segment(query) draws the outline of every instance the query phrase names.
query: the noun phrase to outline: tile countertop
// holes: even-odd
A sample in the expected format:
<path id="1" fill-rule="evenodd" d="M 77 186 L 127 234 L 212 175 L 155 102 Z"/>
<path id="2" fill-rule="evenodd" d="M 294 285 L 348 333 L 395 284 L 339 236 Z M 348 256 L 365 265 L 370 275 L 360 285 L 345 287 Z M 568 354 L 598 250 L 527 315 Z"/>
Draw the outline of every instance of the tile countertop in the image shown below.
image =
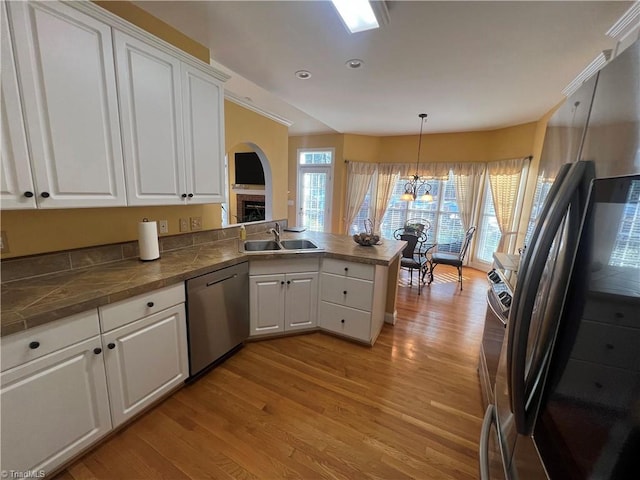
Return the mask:
<path id="1" fill-rule="evenodd" d="M 309 238 L 325 251 L 299 254 L 257 253 L 245 254 L 238 251 L 238 239 L 225 240 L 163 253 L 159 260 L 148 262 L 132 259 L 71 271 L 34 277 L 1 284 L 1 324 L 0 337 L 31 328 L 71 315 L 173 284 L 222 268 L 252 259 L 273 258 L 293 258 L 297 255 L 329 257 L 370 264 L 389 265 L 403 250 L 405 242 L 386 239 L 382 244 L 371 247 L 360 247 L 348 236 L 315 232 L 292 233 L 284 232 L 281 239 Z M 248 239 L 265 239 L 273 237 L 261 233 Z"/>

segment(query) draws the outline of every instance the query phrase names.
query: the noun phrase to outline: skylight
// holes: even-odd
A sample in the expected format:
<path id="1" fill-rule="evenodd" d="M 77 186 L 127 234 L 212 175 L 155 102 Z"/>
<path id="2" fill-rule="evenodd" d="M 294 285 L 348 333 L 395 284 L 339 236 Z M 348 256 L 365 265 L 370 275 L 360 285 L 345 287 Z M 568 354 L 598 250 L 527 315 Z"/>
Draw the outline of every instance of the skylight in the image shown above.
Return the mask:
<path id="1" fill-rule="evenodd" d="M 351 33 L 355 33 L 377 28 L 380 26 L 369 1 L 367 0 L 331 0 L 341 17 L 343 21 Z"/>

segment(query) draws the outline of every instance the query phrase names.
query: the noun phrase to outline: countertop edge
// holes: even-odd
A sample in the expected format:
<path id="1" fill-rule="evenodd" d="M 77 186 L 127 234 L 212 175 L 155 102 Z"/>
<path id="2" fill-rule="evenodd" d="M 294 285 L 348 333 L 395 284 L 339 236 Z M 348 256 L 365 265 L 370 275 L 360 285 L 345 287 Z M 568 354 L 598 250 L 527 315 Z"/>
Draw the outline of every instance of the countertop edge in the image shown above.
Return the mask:
<path id="1" fill-rule="evenodd" d="M 43 311 L 25 316 L 19 311 L 2 312 L 2 315 L 9 314 L 14 320 L 1 325 L 0 332 L 0 338 L 24 331 L 85 311 L 124 300 L 161 288 L 183 282 L 189 279 L 254 259 L 296 258 L 297 255 L 257 254 L 247 254 L 239 251 L 233 256 L 231 244 L 237 244 L 237 239 L 215 242 L 221 246 L 230 249 L 232 257 L 192 269 L 188 269 L 176 274 L 170 274 L 164 277 L 136 285 L 132 287 L 127 285 L 122 289 L 103 294 L 98 293 L 94 296 L 64 306 L 47 309 L 43 307 Z M 398 242 L 398 248 L 390 251 L 395 253 L 376 258 L 367 256 L 359 256 L 352 253 L 339 253 L 323 244 L 323 252 L 312 252 L 299 255 L 323 258 L 333 258 L 367 264 L 389 266 L 401 255 L 405 242 Z M 22 281 L 7 282 L 18 287 Z M 100 271 L 100 267 L 92 267 L 93 271 Z M 325 234 L 335 238 L 341 238 L 331 234 Z M 124 261 L 115 263 L 116 267 L 120 263 L 124 265 Z M 344 236 L 345 240 L 351 238 Z"/>

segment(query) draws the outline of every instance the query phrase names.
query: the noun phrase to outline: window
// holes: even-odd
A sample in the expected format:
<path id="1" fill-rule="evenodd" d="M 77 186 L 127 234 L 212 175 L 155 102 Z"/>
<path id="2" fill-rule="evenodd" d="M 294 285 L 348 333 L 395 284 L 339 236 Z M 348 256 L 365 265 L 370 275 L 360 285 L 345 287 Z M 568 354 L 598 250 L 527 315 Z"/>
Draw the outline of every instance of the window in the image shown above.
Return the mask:
<path id="1" fill-rule="evenodd" d="M 431 229 L 428 234 L 429 242 L 438 242 L 440 251 L 459 251 L 464 233 L 460 217 L 458 213 L 458 207 L 455 195 L 455 185 L 451 173 L 447 180 L 428 180 L 433 201 L 429 202 L 418 200 L 409 202 L 399 199 L 404 192 L 406 183 L 410 181 L 412 177 L 401 177 L 395 184 L 389 205 L 381 223 L 380 231 L 383 238 L 393 238 L 393 233 L 404 225 L 408 220 L 417 219 L 427 220 L 431 225 Z"/>

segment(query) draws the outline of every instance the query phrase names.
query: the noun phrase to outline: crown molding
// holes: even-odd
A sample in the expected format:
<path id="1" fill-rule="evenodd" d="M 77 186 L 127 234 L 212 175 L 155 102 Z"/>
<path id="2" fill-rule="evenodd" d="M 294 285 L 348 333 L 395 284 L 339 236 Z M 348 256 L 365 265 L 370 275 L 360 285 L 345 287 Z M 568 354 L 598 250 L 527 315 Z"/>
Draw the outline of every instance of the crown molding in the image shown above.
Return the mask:
<path id="1" fill-rule="evenodd" d="M 628 33 L 638 27 L 640 22 L 640 1 L 636 1 L 611 27 L 606 33 L 606 35 L 619 41 L 625 38 Z"/>
<path id="2" fill-rule="evenodd" d="M 611 58 L 612 50 L 608 49 L 603 51 L 588 65 L 584 69 L 562 90 L 562 94 L 567 97 L 571 96 L 582 84 L 601 69 L 609 60 Z"/>
<path id="3" fill-rule="evenodd" d="M 226 99 L 241 106 L 272 120 L 289 127 L 294 123 L 287 119 L 276 114 L 263 109 L 255 105 L 243 98 L 227 90 L 225 90 L 224 94 Z"/>

